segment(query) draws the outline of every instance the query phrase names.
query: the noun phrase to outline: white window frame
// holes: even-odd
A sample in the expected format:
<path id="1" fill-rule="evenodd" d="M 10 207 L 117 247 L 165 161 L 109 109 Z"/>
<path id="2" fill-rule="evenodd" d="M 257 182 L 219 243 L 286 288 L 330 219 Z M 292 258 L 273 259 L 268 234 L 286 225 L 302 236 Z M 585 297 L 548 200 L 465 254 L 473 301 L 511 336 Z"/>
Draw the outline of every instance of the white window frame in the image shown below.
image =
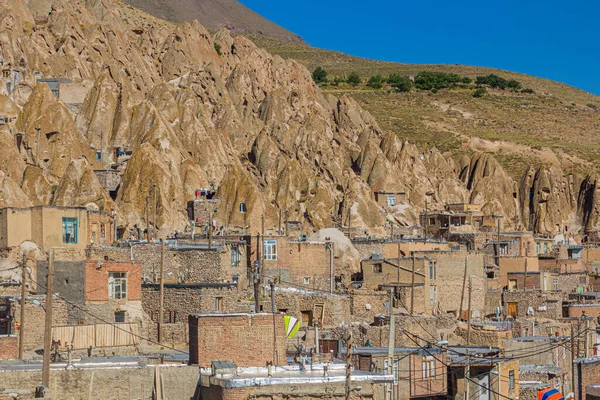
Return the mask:
<path id="1" fill-rule="evenodd" d="M 423 373 L 423 377 L 424 379 L 435 378 L 435 358 L 432 356 L 424 356 L 423 359 L 422 365 Z"/>
<path id="2" fill-rule="evenodd" d="M 303 279 L 303 283 L 306 285 L 310 285 L 311 281 L 311 278 L 309 277 L 304 277 Z"/>
<path id="3" fill-rule="evenodd" d="M 430 303 L 434 305 L 437 299 L 437 287 L 432 285 L 430 285 Z"/>
<path id="4" fill-rule="evenodd" d="M 109 272 L 108 285 L 108 297 L 111 299 L 127 299 L 127 272 Z"/>
<path id="5" fill-rule="evenodd" d="M 278 258 L 278 245 L 277 240 L 266 240 L 264 241 L 263 242 L 263 249 L 264 259 L 270 261 L 276 261 Z"/>
<path id="6" fill-rule="evenodd" d="M 391 207 L 396 205 L 397 203 L 396 196 L 394 195 L 388 195 L 387 202 L 388 206 Z"/>
<path id="7" fill-rule="evenodd" d="M 238 267 L 240 264 L 240 251 L 239 246 L 235 245 L 234 245 L 232 246 L 231 247 L 231 266 L 234 267 Z"/>
<path id="8" fill-rule="evenodd" d="M 558 287 L 558 280 L 553 280 L 553 290 L 559 290 Z"/>

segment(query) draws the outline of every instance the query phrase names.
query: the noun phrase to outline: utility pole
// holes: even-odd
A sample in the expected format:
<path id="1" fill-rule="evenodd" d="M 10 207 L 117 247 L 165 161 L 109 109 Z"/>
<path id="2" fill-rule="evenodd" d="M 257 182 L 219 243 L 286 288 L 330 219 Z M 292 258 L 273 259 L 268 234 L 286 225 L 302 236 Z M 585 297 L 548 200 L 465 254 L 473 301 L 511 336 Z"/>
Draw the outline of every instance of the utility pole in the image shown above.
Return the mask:
<path id="1" fill-rule="evenodd" d="M 415 295 L 414 297 L 415 287 L 415 255 L 413 251 L 412 253 L 412 266 L 411 287 L 411 303 L 410 316 L 414 315 L 414 301 Z"/>
<path id="2" fill-rule="evenodd" d="M 211 249 L 212 249 L 213 228 L 213 211 L 211 210 L 209 215 L 208 232 L 208 248 Z"/>
<path id="3" fill-rule="evenodd" d="M 150 240 L 150 228 L 149 209 L 149 201 L 150 195 L 148 194 L 147 193 L 145 197 L 146 199 L 146 217 L 147 233 L 147 237 L 148 243 Z"/>
<path id="4" fill-rule="evenodd" d="M 428 231 L 428 199 L 426 195 L 425 200 L 425 206 L 424 225 L 424 240 L 427 241 Z"/>
<path id="5" fill-rule="evenodd" d="M 346 342 L 347 353 L 346 356 L 346 370 L 345 393 L 345 400 L 349 400 L 351 392 L 351 382 L 352 360 L 352 347 L 353 343 L 352 332 L 349 328 L 343 340 Z"/>
<path id="6" fill-rule="evenodd" d="M 391 233 L 390 238 L 391 236 L 391 241 L 395 240 L 394 239 L 394 225 L 392 221 L 391 226 Z"/>
<path id="7" fill-rule="evenodd" d="M 162 344 L 163 334 L 164 312 L 164 278 L 165 256 L 165 242 L 161 238 L 161 256 L 160 275 L 159 286 L 160 290 L 159 295 L 159 311 L 158 334 L 158 342 Z"/>
<path id="8" fill-rule="evenodd" d="M 157 186 L 155 183 L 153 186 L 153 196 L 154 194 L 153 201 L 153 234 L 152 238 L 155 239 L 157 236 Z"/>
<path id="9" fill-rule="evenodd" d="M 400 298 L 399 286 L 400 284 L 400 260 L 401 256 L 400 251 L 400 242 L 398 242 L 397 247 L 397 278 L 396 293 L 396 297 L 398 301 Z"/>
<path id="10" fill-rule="evenodd" d="M 470 372 L 470 355 L 471 333 L 471 301 L 472 283 L 472 279 L 473 278 L 469 277 L 468 291 L 468 309 L 467 332 L 467 337 L 466 360 L 466 369 L 465 373 L 466 381 L 465 400 L 470 400 L 470 383 L 471 385 L 470 377 L 471 379 Z"/>
<path id="11" fill-rule="evenodd" d="M 524 291 L 526 291 L 528 274 L 528 250 L 526 247 L 526 255 L 524 269 Z"/>
<path id="12" fill-rule="evenodd" d="M 261 215 L 261 235 L 264 236 L 265 234 L 265 216 L 263 212 Z"/>
<path id="13" fill-rule="evenodd" d="M 575 373 L 575 363 L 574 363 L 576 358 L 575 351 L 575 331 L 574 326 L 575 325 L 571 324 L 571 376 L 571 390 L 574 394 L 575 392 L 576 384 Z"/>
<path id="14" fill-rule="evenodd" d="M 330 294 L 333 294 L 334 290 L 334 242 L 330 240 L 328 243 L 328 245 L 330 256 Z"/>
<path id="15" fill-rule="evenodd" d="M 281 235 L 282 235 L 282 212 L 281 208 L 279 208 L 278 225 L 278 234 Z"/>
<path id="16" fill-rule="evenodd" d="M 253 278 L 254 288 L 255 308 L 255 312 L 258 313 L 260 309 L 259 289 L 260 285 L 260 269 L 262 261 L 260 248 L 261 244 L 261 238 L 260 234 L 257 234 L 257 258 L 254 263 L 254 271 Z"/>
<path id="17" fill-rule="evenodd" d="M 468 261 L 468 255 L 465 259 L 464 270 L 463 282 L 462 289 L 460 306 L 458 318 L 460 319 L 462 316 L 465 292 L 467 279 Z"/>
<path id="18" fill-rule="evenodd" d="M 500 245 L 501 235 L 501 222 L 502 216 L 499 216 L 499 215 L 495 217 L 498 219 L 497 232 L 497 250 L 496 252 L 497 254 L 496 264 L 499 268 L 500 266 L 500 249 L 501 243 Z"/>
<path id="19" fill-rule="evenodd" d="M 392 297 L 392 291 L 390 287 L 389 306 L 389 315 L 390 325 L 389 330 L 388 353 L 388 368 L 387 373 L 392 376 L 393 373 L 393 368 L 395 349 L 395 316 L 393 312 Z M 390 394 L 390 398 L 393 399 L 394 397 L 394 391 L 393 384 L 392 382 Z"/>
<path id="20" fill-rule="evenodd" d="M 22 264 L 22 277 L 21 294 L 20 315 L 19 338 L 19 349 L 18 358 L 22 360 L 24 351 L 24 346 L 25 308 L 26 282 L 27 278 L 26 269 L 26 257 L 23 253 Z"/>
<path id="21" fill-rule="evenodd" d="M 271 290 L 271 300 L 273 319 L 273 335 L 274 339 L 273 341 L 274 345 L 273 346 L 274 360 L 273 364 L 275 365 L 278 364 L 278 352 L 277 345 L 276 322 L 276 317 L 277 311 L 276 313 L 275 296 L 275 284 L 273 280 L 269 281 L 269 282 Z"/>
<path id="22" fill-rule="evenodd" d="M 40 146 L 40 135 L 41 127 L 38 125 L 36 125 L 35 128 L 37 132 L 37 141 L 36 160 L 36 166 L 40 166 L 39 160 Z"/>
<path id="23" fill-rule="evenodd" d="M 285 235 L 288 236 L 289 236 L 289 228 L 288 224 L 289 218 L 289 212 L 287 209 L 285 212 Z"/>
<path id="24" fill-rule="evenodd" d="M 50 374 L 50 360 L 52 345 L 52 322 L 54 278 L 54 248 L 50 249 L 46 288 L 47 296 L 46 301 L 44 339 L 43 368 L 42 381 L 42 385 L 49 388 Z"/>

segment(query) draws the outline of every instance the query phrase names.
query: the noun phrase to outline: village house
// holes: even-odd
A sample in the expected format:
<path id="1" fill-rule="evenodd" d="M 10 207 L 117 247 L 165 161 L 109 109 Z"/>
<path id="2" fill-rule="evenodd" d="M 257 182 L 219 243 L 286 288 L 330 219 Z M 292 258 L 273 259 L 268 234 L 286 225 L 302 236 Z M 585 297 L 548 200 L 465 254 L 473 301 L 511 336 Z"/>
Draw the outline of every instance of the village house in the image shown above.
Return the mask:
<path id="1" fill-rule="evenodd" d="M 519 360 L 506 357 L 499 357 L 500 349 L 492 347 L 460 346 L 450 346 L 448 350 L 449 365 L 448 370 L 448 399 L 459 400 L 465 397 L 466 388 L 468 384 L 471 397 L 479 399 L 499 398 L 491 390 L 499 394 L 504 398 L 519 398 L 520 392 Z M 466 379 L 465 374 L 467 358 L 467 349 L 470 366 L 470 380 Z"/>
<path id="2" fill-rule="evenodd" d="M 559 274 L 547 271 L 540 271 L 522 272 L 519 271 L 515 272 L 507 272 L 508 286 L 508 291 L 521 290 L 527 290 L 556 291 L 560 290 L 559 287 Z"/>
<path id="3" fill-rule="evenodd" d="M 600 394 L 600 386 L 597 385 L 600 383 L 600 357 L 594 357 L 592 358 L 579 358 L 574 360 L 573 369 L 575 386 L 574 390 L 575 400 L 582 400 L 586 399 L 589 400 L 593 398 L 592 396 Z"/>
<path id="4" fill-rule="evenodd" d="M 436 398 L 445 399 L 447 395 L 448 368 L 447 353 L 446 349 L 435 347 L 424 348 L 416 347 L 403 347 L 394 349 L 392 372 L 394 376 L 394 399 L 403 400 L 423 398 L 436 399 Z M 355 370 L 384 374 L 388 373 L 388 366 L 389 360 L 387 347 L 359 347 L 353 349 L 352 358 L 353 365 Z"/>
<path id="5" fill-rule="evenodd" d="M 407 200 L 407 196 L 406 192 L 402 191 L 387 191 L 379 190 L 381 191 L 374 192 L 375 200 L 378 205 L 386 209 L 392 207 L 396 205 L 404 202 Z"/>
<path id="6" fill-rule="evenodd" d="M 141 263 L 133 261 L 116 262 L 98 261 L 81 261 L 56 260 L 54 264 L 54 292 L 76 307 L 69 307 L 68 324 L 92 324 L 97 322 L 136 323 L 143 319 L 141 289 Z M 38 294 L 46 294 L 48 261 L 38 261 L 37 270 Z"/>
<path id="7" fill-rule="evenodd" d="M 282 314 L 252 313 L 233 313 L 231 314 L 198 314 L 189 316 L 189 342 L 190 364 L 199 366 L 201 373 L 197 391 L 201 400 L 230 400 L 263 396 L 278 393 L 282 396 L 291 394 L 308 399 L 334 395 L 343 395 L 346 381 L 346 366 L 342 364 L 326 364 L 314 363 L 309 359 L 298 360 L 293 364 L 287 364 L 284 318 Z M 386 386 L 393 384 L 393 376 L 360 371 L 351 371 L 350 378 L 353 398 L 383 398 Z M 306 361 L 311 364 L 308 369 L 305 365 Z M 295 384 L 290 386 L 290 380 Z"/>
<path id="8" fill-rule="evenodd" d="M 81 207 L 37 206 L 28 208 L 6 208 L 0 209 L 0 248 L 7 248 L 19 246 L 25 241 L 30 241 L 44 248 L 61 247 L 75 249 L 82 249 L 91 244 L 104 244 L 109 245 L 114 242 L 114 217 L 107 213 L 88 209 Z"/>
<path id="9" fill-rule="evenodd" d="M 438 238 L 444 238 L 448 239 L 450 235 L 471 232 L 477 232 L 482 228 L 494 228 L 497 219 L 493 216 L 484 215 L 480 205 L 464 203 L 457 203 L 455 204 L 446 204 L 443 211 L 429 211 L 420 213 L 420 224 L 425 227 L 429 237 Z"/>

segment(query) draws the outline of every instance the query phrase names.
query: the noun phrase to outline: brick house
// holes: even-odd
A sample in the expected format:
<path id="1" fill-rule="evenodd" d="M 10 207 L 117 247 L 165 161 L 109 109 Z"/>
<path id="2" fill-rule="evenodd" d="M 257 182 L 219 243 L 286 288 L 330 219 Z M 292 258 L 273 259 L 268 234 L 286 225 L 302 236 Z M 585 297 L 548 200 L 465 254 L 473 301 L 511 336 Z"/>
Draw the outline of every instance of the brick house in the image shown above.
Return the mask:
<path id="1" fill-rule="evenodd" d="M 407 200 L 407 196 L 406 192 L 402 191 L 387 191 L 379 190 L 381 191 L 374 192 L 375 200 L 378 205 L 385 208 L 389 208 L 406 201 Z"/>
<path id="2" fill-rule="evenodd" d="M 286 339 L 283 314 L 257 313 L 220 313 L 218 314 L 201 314 L 189 315 L 189 363 L 195 365 L 206 368 L 211 366 L 212 361 L 219 360 L 226 360 L 231 361 L 240 367 L 265 366 L 270 363 L 275 366 L 286 365 Z"/>
<path id="3" fill-rule="evenodd" d="M 553 290 L 555 291 L 560 290 L 559 281 L 559 274 L 547 271 L 528 271 L 526 276 L 525 272 L 517 271 L 515 272 L 507 272 L 508 290 L 534 290 L 549 291 Z"/>
<path id="4" fill-rule="evenodd" d="M 447 351 L 438 347 L 433 347 L 425 350 L 417 347 L 394 348 L 393 367 L 395 399 L 404 400 L 421 398 L 425 397 L 431 399 L 445 399 L 448 392 L 447 384 L 448 378 L 447 357 Z M 388 347 L 359 347 L 353 351 L 352 363 L 356 370 L 386 374 L 388 369 Z"/>
<path id="5" fill-rule="evenodd" d="M 57 260 L 55 266 L 54 288 L 56 293 L 70 302 L 79 305 L 80 309 L 72 306 L 69 310 L 68 324 L 94 323 L 98 322 L 95 317 L 111 322 L 134 322 L 142 320 L 141 309 L 141 263 L 133 261 L 121 262 L 79 261 Z M 38 261 L 38 294 L 46 294 L 46 286 L 48 261 Z"/>
<path id="6" fill-rule="evenodd" d="M 598 385 L 600 382 L 600 357 L 595 357 L 593 358 L 581 358 L 574 360 L 573 371 L 575 375 L 574 382 L 575 380 L 575 388 L 574 392 L 575 396 L 575 400 L 582 400 L 587 398 L 586 393 L 587 388 L 593 385 Z"/>

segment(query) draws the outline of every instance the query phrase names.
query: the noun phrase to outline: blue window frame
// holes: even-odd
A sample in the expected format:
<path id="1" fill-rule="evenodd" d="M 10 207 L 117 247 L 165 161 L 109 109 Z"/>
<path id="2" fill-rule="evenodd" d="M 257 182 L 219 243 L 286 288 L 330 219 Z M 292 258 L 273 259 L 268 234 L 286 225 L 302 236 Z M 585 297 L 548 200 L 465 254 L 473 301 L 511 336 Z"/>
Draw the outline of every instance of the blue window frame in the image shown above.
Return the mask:
<path id="1" fill-rule="evenodd" d="M 63 244 L 78 244 L 78 218 L 66 217 L 62 217 L 63 237 Z"/>

